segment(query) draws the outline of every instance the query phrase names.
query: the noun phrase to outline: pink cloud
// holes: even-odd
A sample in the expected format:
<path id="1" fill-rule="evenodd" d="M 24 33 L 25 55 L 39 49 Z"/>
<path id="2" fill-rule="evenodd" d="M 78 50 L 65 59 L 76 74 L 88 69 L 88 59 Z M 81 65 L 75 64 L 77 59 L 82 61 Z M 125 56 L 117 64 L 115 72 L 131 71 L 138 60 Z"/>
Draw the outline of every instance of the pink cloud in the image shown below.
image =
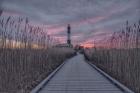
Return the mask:
<path id="1" fill-rule="evenodd" d="M 85 20 L 77 21 L 71 22 L 70 24 L 74 27 L 75 27 L 85 24 L 91 23 L 95 23 L 100 21 L 106 18 L 107 17 L 92 17 L 94 18 L 89 18 Z M 67 28 L 67 24 L 63 24 L 61 25 L 51 25 L 47 26 L 48 32 L 50 34 L 56 34 L 64 31 L 67 30 L 66 26 Z"/>
<path id="2" fill-rule="evenodd" d="M 47 27 L 48 34 L 56 34 L 61 32 L 67 29 L 65 28 L 67 27 L 61 26 L 60 27 L 56 27 L 52 28 L 54 27 L 48 28 Z"/>
<path id="3" fill-rule="evenodd" d="M 109 13 L 106 15 L 105 16 L 101 16 L 93 17 L 81 20 L 71 22 L 70 24 L 75 27 L 77 27 L 84 24 L 84 25 L 88 24 L 92 24 L 90 23 L 94 24 L 108 18 L 112 15 L 118 12 L 121 12 L 115 8 L 112 8 L 110 12 L 111 13 Z M 66 30 L 67 30 L 67 24 L 60 24 L 62 25 L 57 24 L 55 25 L 45 25 L 46 30 L 48 34 L 52 35 L 60 33 Z M 3 15 L 17 15 L 15 16 L 23 15 L 21 13 L 14 11 L 4 11 Z M 96 38 L 100 38 L 105 37 L 103 36 L 107 34 L 107 33 L 106 31 L 100 31 L 93 33 L 99 35 L 94 38 L 98 39 Z M 65 42 L 66 41 L 66 37 L 65 37 L 59 36 L 61 37 L 56 37 L 59 38 L 61 42 Z M 93 39 L 89 39 L 84 42 L 83 43 L 83 44 L 87 44 L 88 42 L 88 44 L 93 42 Z M 81 36 L 76 35 L 78 36 L 73 36 L 73 38 L 77 39 Z M 32 24 L 37 24 L 35 23 L 34 23 Z"/>
<path id="4" fill-rule="evenodd" d="M 23 14 L 19 12 L 10 10 L 4 10 L 2 14 L 4 16 L 22 16 Z"/>
<path id="5" fill-rule="evenodd" d="M 77 26 L 90 23 L 94 23 L 93 24 L 102 20 L 106 18 L 107 17 L 100 16 L 99 17 L 87 18 L 87 19 L 75 22 L 70 23 L 74 26 Z"/>

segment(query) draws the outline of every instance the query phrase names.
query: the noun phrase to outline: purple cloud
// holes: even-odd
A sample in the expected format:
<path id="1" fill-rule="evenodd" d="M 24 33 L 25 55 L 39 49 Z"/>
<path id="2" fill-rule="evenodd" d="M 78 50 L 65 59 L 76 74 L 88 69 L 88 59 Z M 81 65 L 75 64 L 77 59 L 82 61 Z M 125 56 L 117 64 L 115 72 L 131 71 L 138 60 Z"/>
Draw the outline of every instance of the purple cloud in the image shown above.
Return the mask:
<path id="1" fill-rule="evenodd" d="M 5 14 L 14 15 L 20 15 L 29 17 L 32 21 L 37 22 L 37 23 L 46 25 L 48 32 L 54 36 L 64 39 L 62 41 L 64 42 L 66 39 L 66 25 L 70 23 L 72 27 L 72 41 L 75 43 L 83 43 L 96 40 L 103 38 L 113 32 L 118 30 L 118 29 L 122 28 L 122 26 L 126 21 L 127 20 L 131 22 L 132 23 L 136 22 L 140 19 L 139 14 L 140 16 L 140 7 L 139 5 L 140 1 L 138 0 L 108 0 L 110 1 L 104 0 L 4 0 L 3 4 L 2 2 L 2 7 L 4 8 Z"/>

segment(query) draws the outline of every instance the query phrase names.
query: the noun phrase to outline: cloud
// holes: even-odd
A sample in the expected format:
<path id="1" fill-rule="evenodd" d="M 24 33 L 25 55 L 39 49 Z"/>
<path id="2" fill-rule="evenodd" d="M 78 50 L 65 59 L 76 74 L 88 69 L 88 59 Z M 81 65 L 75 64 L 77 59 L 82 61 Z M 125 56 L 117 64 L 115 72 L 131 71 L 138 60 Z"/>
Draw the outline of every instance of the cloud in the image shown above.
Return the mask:
<path id="1" fill-rule="evenodd" d="M 6 16 L 7 15 L 13 15 L 26 16 L 33 21 L 44 25 L 47 29 L 48 33 L 56 37 L 58 37 L 64 40 L 60 40 L 62 41 L 66 41 L 66 36 L 67 24 L 71 24 L 72 30 L 72 39 L 73 43 L 82 43 L 90 41 L 97 40 L 101 39 L 107 36 L 111 33 L 118 30 L 118 29 L 122 28 L 122 26 L 126 21 L 127 20 L 133 23 L 138 21 L 140 13 L 140 7 L 139 5 L 140 1 L 138 0 L 108 0 L 110 1 L 104 0 L 4 0 L 3 4 L 2 2 L 2 7 L 4 8 Z"/>

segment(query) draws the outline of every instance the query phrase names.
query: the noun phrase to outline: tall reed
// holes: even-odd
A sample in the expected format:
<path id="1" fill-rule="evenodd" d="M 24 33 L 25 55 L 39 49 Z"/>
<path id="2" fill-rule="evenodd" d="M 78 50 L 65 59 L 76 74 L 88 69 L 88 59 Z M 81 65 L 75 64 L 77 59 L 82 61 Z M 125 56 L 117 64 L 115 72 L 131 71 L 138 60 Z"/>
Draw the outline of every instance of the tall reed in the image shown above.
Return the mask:
<path id="1" fill-rule="evenodd" d="M 88 59 L 92 61 L 92 63 L 96 65 L 100 68 L 102 69 L 110 75 L 118 80 L 130 88 L 137 93 L 140 93 L 140 22 L 133 24 L 135 25 L 130 25 L 127 20 L 126 24 L 126 28 L 123 29 L 117 32 L 113 33 L 111 37 L 109 37 L 105 40 L 98 42 L 95 43 L 95 47 L 93 49 L 89 49 L 85 50 L 85 54 Z"/>
<path id="2" fill-rule="evenodd" d="M 11 16 L 7 17 L 0 16 L 0 93 L 29 93 L 31 90 L 33 88 L 45 78 L 56 68 L 61 64 L 62 64 L 64 60 L 74 55 L 74 50 L 71 48 L 57 48 L 53 47 L 56 43 L 53 39 L 53 37 L 47 34 L 46 29 L 43 28 L 43 26 L 32 25 L 28 18 L 19 17 L 19 18 Z"/>

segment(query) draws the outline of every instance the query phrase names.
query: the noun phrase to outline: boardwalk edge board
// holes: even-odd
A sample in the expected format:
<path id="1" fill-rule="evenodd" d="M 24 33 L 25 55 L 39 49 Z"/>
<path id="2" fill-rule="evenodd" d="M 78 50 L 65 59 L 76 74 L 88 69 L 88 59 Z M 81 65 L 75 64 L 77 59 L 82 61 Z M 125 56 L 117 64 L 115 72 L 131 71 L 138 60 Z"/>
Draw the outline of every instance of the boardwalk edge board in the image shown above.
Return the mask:
<path id="1" fill-rule="evenodd" d="M 113 78 L 102 70 L 93 64 L 87 61 L 88 64 L 90 65 L 95 69 L 101 74 L 104 76 L 116 86 L 122 90 L 123 91 L 125 92 L 123 93 L 136 93 L 134 92 L 122 84 L 118 81 Z"/>
<path id="2" fill-rule="evenodd" d="M 46 78 L 39 84 L 29 93 L 37 93 L 50 81 L 53 77 L 62 67 L 66 62 L 68 60 L 65 61 L 58 67 Z"/>

